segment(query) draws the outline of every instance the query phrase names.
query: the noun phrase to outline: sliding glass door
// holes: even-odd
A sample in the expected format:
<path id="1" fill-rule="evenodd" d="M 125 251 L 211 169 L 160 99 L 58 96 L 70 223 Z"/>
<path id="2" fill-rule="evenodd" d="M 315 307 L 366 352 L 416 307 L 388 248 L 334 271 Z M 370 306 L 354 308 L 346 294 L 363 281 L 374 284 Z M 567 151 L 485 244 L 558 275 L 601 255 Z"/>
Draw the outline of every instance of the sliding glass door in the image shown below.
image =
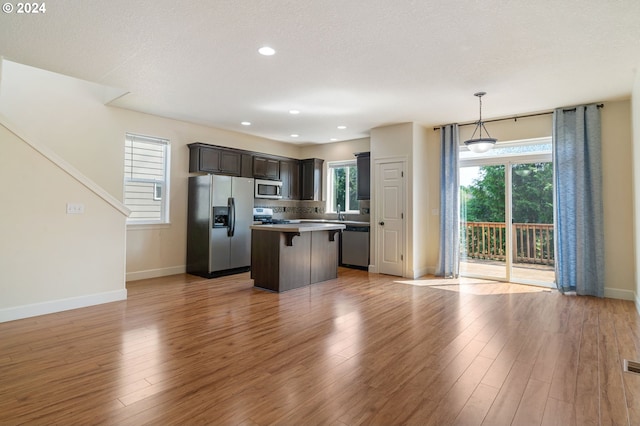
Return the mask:
<path id="1" fill-rule="evenodd" d="M 505 165 L 464 166 L 460 171 L 461 238 L 460 275 L 479 276 L 500 280 L 507 280 L 506 261 L 507 234 L 505 210 Z"/>
<path id="2" fill-rule="evenodd" d="M 551 286 L 554 281 L 553 176 L 550 139 L 528 144 L 524 143 L 504 144 L 484 155 L 461 152 L 460 165 L 460 230 L 461 252 L 460 275 L 465 276 Z"/>
<path id="3" fill-rule="evenodd" d="M 552 162 L 537 162 L 535 163 L 519 163 L 511 165 L 512 233 L 511 237 L 512 256 L 511 281 L 522 282 L 553 282 L 555 277 L 554 268 L 553 184 Z"/>

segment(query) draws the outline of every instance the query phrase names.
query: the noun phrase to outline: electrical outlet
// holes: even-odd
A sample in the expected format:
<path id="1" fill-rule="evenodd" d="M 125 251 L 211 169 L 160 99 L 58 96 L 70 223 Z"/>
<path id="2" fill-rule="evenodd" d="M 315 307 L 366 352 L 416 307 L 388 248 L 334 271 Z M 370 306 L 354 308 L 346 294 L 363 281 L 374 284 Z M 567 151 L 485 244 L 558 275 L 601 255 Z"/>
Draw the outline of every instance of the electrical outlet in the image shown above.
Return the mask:
<path id="1" fill-rule="evenodd" d="M 66 208 L 67 215 L 68 214 L 83 214 L 84 212 L 84 204 L 80 203 L 67 203 Z"/>

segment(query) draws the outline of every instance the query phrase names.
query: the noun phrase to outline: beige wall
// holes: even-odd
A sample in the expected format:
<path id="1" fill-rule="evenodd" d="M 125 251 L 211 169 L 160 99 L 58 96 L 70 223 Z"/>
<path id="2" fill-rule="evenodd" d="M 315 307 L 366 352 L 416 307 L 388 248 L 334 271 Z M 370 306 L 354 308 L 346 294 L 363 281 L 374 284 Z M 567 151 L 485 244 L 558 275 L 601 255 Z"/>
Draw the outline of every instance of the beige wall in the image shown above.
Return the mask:
<path id="1" fill-rule="evenodd" d="M 635 273 L 634 280 L 636 307 L 639 313 L 640 311 L 640 238 L 640 171 L 638 168 L 640 165 L 640 73 L 636 72 L 636 76 L 632 96 L 632 118 L 633 154 L 632 158 L 633 170 L 633 198 L 634 206 L 633 210 L 634 220 L 634 257 Z"/>
<path id="2" fill-rule="evenodd" d="M 498 144 L 501 141 L 509 141 L 547 137 L 551 136 L 552 132 L 552 114 L 546 114 L 537 116 L 520 118 L 516 120 L 507 120 L 487 123 L 486 128 L 489 132 L 491 136 L 498 139 Z M 464 125 L 460 127 L 460 141 L 470 139 L 475 127 L 474 125 Z"/>
<path id="3" fill-rule="evenodd" d="M 309 145 L 300 147 L 298 155 L 300 159 L 311 158 L 317 158 L 324 159 L 324 171 L 323 175 L 326 183 L 327 169 L 327 162 L 338 161 L 355 160 L 354 154 L 360 152 L 366 152 L 370 151 L 370 138 L 363 138 L 353 140 L 325 144 Z M 324 182 L 322 199 L 327 200 L 327 186 Z"/>
<path id="4" fill-rule="evenodd" d="M 432 127 L 428 127 L 426 133 L 426 146 L 427 154 L 426 160 L 422 159 L 426 170 L 428 183 L 427 187 L 428 195 L 427 203 L 424 207 L 423 218 L 428 221 L 428 236 L 426 242 L 428 273 L 435 274 L 435 269 L 438 261 L 439 253 L 439 235 L 440 217 L 439 213 L 440 203 L 440 169 L 441 165 L 440 160 L 441 151 L 440 142 L 440 131 L 434 131 Z"/>
<path id="5" fill-rule="evenodd" d="M 157 226 L 127 226 L 126 260 L 128 280 L 184 272 L 186 252 L 186 222 L 188 159 L 187 144 L 197 141 L 296 158 L 300 158 L 300 147 L 252 136 L 164 118 L 103 105 L 104 90 L 101 86 L 38 69 L 5 61 L 3 65 L 0 92 L 0 112 L 41 142 L 120 201 L 123 196 L 123 158 L 125 133 L 129 132 L 169 139 L 172 147 L 171 167 L 170 224 Z"/>
<path id="6" fill-rule="evenodd" d="M 409 200 L 407 243 L 408 276 L 432 271 L 437 260 L 438 216 L 430 213 L 439 208 L 439 132 L 408 123 L 371 129 L 371 138 L 325 145 L 301 147 L 246 135 L 110 107 L 102 105 L 104 90 L 100 86 L 5 61 L 0 88 L 0 111 L 118 199 L 122 199 L 123 164 L 122 157 L 125 131 L 167 138 L 172 144 L 172 166 L 170 211 L 171 223 L 165 226 L 145 227 L 128 227 L 126 245 L 127 272 L 130 278 L 164 275 L 184 271 L 186 236 L 186 185 L 188 173 L 188 151 L 186 144 L 197 141 L 298 158 L 320 157 L 328 161 L 352 158 L 354 152 L 371 150 L 372 156 L 372 182 L 375 182 L 375 161 L 392 158 L 407 160 L 407 193 L 414 195 Z M 607 102 L 603 112 L 605 220 L 607 295 L 628 298 L 638 292 L 632 234 L 634 214 L 633 193 L 629 183 L 640 178 L 632 175 L 632 165 L 639 164 L 640 154 L 636 152 L 632 163 L 631 107 L 629 101 Z M 492 135 L 502 141 L 550 136 L 551 132 L 551 115 L 492 123 L 487 126 Z M 640 108 L 634 107 L 633 121 L 636 128 L 640 127 Z M 640 102 L 640 83 L 636 82 L 634 90 L 634 106 Z M 375 189 L 372 189 L 371 218 L 375 222 Z M 461 139 L 468 137 L 474 126 L 461 128 Z M 375 225 L 372 229 L 372 262 L 375 261 Z M 10 254 L 4 261 L 20 263 L 25 261 Z M 21 196 L 14 187 L 8 195 L 19 201 Z M 635 132 L 635 146 L 640 145 L 639 134 Z"/>
<path id="7" fill-rule="evenodd" d="M 605 295 L 609 297 L 633 299 L 636 292 L 635 285 L 635 265 L 632 228 L 633 230 L 632 164 L 631 113 L 629 100 L 606 102 L 602 111 L 603 175 L 604 216 L 606 283 Z M 518 140 L 552 136 L 552 115 L 541 116 L 489 123 L 487 128 L 491 135 L 501 141 Z M 461 141 L 470 138 L 474 126 L 463 126 L 460 133 Z M 436 188 L 432 188 L 431 208 L 439 208 L 439 194 Z M 439 182 L 439 165 L 433 164 L 430 178 Z M 438 226 L 432 226 L 430 244 L 437 244 Z M 430 261 L 437 261 L 437 250 L 434 259 L 430 257 Z M 440 135 L 436 130 L 435 143 Z"/>
<path id="8" fill-rule="evenodd" d="M 413 199 L 414 189 L 414 153 L 422 135 L 422 131 L 416 136 L 418 126 L 413 123 L 404 123 L 400 124 L 380 127 L 371 130 L 371 180 L 372 184 L 371 201 L 371 264 L 370 271 L 378 272 L 377 259 L 379 255 L 377 248 L 379 213 L 381 208 L 376 199 L 375 184 L 377 177 L 377 165 L 384 161 L 405 162 L 405 193 L 407 197 L 405 215 L 405 242 L 402 252 L 404 256 L 404 277 L 416 277 L 426 272 L 418 269 L 418 265 L 423 263 L 421 258 L 415 259 L 416 254 L 420 257 L 423 251 L 415 246 L 425 243 L 415 235 L 414 222 L 414 209 L 419 207 Z M 418 198 L 423 201 L 423 196 Z M 421 146 L 418 150 L 422 152 Z"/>
<path id="9" fill-rule="evenodd" d="M 634 284 L 635 269 L 633 239 L 633 189 L 631 112 L 629 100 L 617 102 L 604 102 L 605 107 L 601 110 L 602 126 L 603 203 L 604 207 L 605 267 L 605 296 L 634 300 Z"/>
<path id="10" fill-rule="evenodd" d="M 0 125 L 0 192 L 3 206 L 0 227 L 0 322 L 101 303 L 125 299 L 125 217 L 122 212 L 104 200 L 43 156 L 5 127 Z M 67 202 L 84 204 L 84 214 L 66 214 Z"/>
<path id="11" fill-rule="evenodd" d="M 412 195 L 408 206 L 412 213 L 412 221 L 413 237 L 412 248 L 413 276 L 418 277 L 430 273 L 434 273 L 434 263 L 429 257 L 430 227 L 432 223 L 429 205 L 432 180 L 428 163 L 430 162 L 432 153 L 429 147 L 429 131 L 424 127 L 414 124 L 413 135 L 413 154 L 411 159 L 413 175 L 412 180 Z"/>
<path id="12" fill-rule="evenodd" d="M 127 227 L 127 279 L 132 280 L 185 272 L 186 256 L 186 230 L 188 165 L 189 151 L 186 145 L 197 141 L 206 143 L 299 158 L 299 148 L 295 146 L 251 136 L 159 117 L 115 108 L 108 108 L 114 118 L 113 123 L 119 130 L 117 143 L 123 146 L 125 131 L 170 139 L 171 148 L 170 225 L 147 226 L 139 225 Z M 119 189 L 122 193 L 122 178 Z"/>

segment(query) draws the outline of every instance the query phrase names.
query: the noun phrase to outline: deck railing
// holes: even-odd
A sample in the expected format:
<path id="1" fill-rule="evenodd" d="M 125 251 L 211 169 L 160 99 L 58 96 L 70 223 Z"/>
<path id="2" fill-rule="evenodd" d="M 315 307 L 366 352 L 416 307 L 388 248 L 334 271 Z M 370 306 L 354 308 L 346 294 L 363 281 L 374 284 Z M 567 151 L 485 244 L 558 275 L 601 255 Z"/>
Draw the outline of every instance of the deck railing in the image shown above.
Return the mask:
<path id="1" fill-rule="evenodd" d="M 553 224 L 512 223 L 512 238 L 513 262 L 520 263 L 554 265 L 554 239 Z M 461 251 L 467 258 L 506 261 L 506 223 L 484 222 L 463 222 L 461 228 Z"/>

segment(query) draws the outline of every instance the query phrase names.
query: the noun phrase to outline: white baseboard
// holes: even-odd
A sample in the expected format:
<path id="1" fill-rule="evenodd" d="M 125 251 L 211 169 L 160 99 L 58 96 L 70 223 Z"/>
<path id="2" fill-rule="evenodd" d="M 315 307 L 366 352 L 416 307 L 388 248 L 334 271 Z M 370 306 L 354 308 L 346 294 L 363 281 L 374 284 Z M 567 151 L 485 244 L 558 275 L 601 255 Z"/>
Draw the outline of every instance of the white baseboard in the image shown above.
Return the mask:
<path id="1" fill-rule="evenodd" d="M 413 273 L 413 277 L 407 277 L 409 278 L 416 279 L 423 276 L 427 275 L 432 274 L 435 272 L 435 268 L 431 268 L 426 266 L 421 268 L 416 269 Z"/>
<path id="2" fill-rule="evenodd" d="M 605 288 L 604 297 L 609 298 L 627 300 L 636 301 L 636 305 L 638 302 L 635 294 L 633 291 L 629 290 L 613 288 Z"/>
<path id="3" fill-rule="evenodd" d="M 378 273 L 376 265 L 372 264 L 371 263 L 368 267 L 368 272 L 371 273 Z"/>
<path id="4" fill-rule="evenodd" d="M 635 301 L 636 308 L 638 312 L 639 315 L 640 313 L 640 294 L 636 294 Z"/>
<path id="5" fill-rule="evenodd" d="M 155 278 L 172 275 L 181 274 L 186 272 L 186 265 L 180 265 L 182 266 L 177 266 L 165 268 L 154 269 L 139 271 L 130 272 L 126 273 L 126 282 L 144 279 Z"/>
<path id="6" fill-rule="evenodd" d="M 50 301 L 1 309 L 0 310 L 0 322 L 5 322 L 69 310 L 107 303 L 123 300 L 127 299 L 127 289 L 123 289 L 113 291 L 94 294 Z"/>

